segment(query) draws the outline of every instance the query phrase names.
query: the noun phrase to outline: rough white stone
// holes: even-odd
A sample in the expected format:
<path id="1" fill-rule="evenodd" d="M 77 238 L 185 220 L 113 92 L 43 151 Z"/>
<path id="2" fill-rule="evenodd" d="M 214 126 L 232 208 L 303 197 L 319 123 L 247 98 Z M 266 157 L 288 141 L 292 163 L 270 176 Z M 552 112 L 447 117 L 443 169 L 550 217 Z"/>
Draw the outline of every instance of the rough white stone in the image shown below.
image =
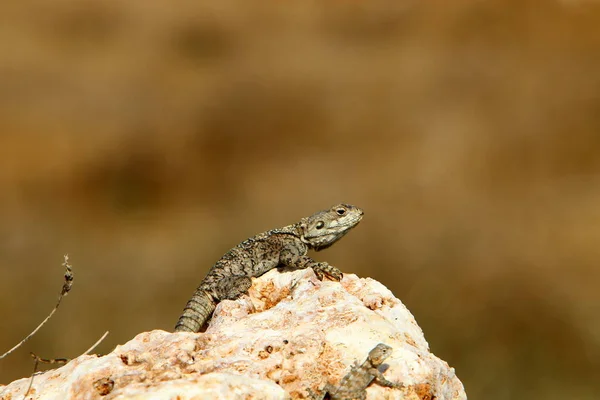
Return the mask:
<path id="1" fill-rule="evenodd" d="M 142 333 L 104 357 L 82 356 L 55 370 L 36 376 L 28 399 L 237 399 L 241 398 L 262 399 L 306 398 L 309 388 L 317 393 L 327 382 L 336 385 L 357 359 L 360 363 L 377 343 L 382 342 L 394 347 L 393 353 L 383 366 L 388 380 L 405 384 L 402 389 L 391 389 L 372 384 L 367 391 L 369 399 L 381 399 L 444 400 L 467 399 L 463 386 L 447 363 L 432 354 L 420 328 L 407 308 L 382 284 L 369 278 L 361 279 L 351 274 L 345 275 L 341 283 L 317 280 L 312 270 L 281 272 L 274 270 L 254 280 L 249 295 L 235 301 L 224 301 L 218 305 L 210 325 L 205 333 L 170 333 L 158 330 Z M 2 400 L 22 398 L 30 379 L 24 378 L 0 388 Z"/>

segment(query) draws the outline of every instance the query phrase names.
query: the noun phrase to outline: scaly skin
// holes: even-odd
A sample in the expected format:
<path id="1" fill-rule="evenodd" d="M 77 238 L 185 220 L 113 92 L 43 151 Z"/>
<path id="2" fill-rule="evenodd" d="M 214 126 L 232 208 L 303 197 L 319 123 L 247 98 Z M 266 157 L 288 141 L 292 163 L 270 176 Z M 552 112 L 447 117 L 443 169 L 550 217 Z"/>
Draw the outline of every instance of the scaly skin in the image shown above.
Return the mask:
<path id="1" fill-rule="evenodd" d="M 319 251 L 332 245 L 358 224 L 363 216 L 363 210 L 352 205 L 338 204 L 327 210 L 321 211 L 302 219 L 298 223 L 262 233 L 246 240 L 229 251 L 213 266 L 188 302 L 175 327 L 175 331 L 198 332 L 210 317 L 218 302 L 227 299 L 233 300 L 247 293 L 251 285 L 251 277 L 257 277 L 276 267 L 285 266 L 299 269 L 311 267 L 321 281 L 325 275 L 339 281 L 343 277 L 342 272 L 325 262 L 318 262 L 307 256 L 308 249 Z"/>
<path id="2" fill-rule="evenodd" d="M 331 400 L 366 400 L 366 389 L 370 383 L 374 380 L 381 385 L 387 387 L 401 387 L 402 385 L 388 381 L 377 368 L 391 355 L 392 351 L 391 347 L 380 342 L 376 347 L 372 349 L 364 363 L 360 365 L 357 363 L 352 367 L 350 372 L 344 377 L 337 388 L 328 383 L 325 387 L 325 392 L 322 399 L 329 393 Z"/>

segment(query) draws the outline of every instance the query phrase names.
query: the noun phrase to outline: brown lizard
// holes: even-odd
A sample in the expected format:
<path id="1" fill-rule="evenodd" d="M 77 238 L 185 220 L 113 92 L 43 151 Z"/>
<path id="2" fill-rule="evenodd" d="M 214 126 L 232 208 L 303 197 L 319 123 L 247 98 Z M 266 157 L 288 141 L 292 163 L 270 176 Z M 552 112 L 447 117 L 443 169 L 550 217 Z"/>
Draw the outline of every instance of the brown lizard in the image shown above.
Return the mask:
<path id="1" fill-rule="evenodd" d="M 338 204 L 327 210 L 321 211 L 302 219 L 297 223 L 262 233 L 246 240 L 229 251 L 213 266 L 200 284 L 187 304 L 175 327 L 175 331 L 199 332 L 214 310 L 217 303 L 225 299 L 233 300 L 247 293 L 251 285 L 251 277 L 257 277 L 278 266 L 285 266 L 295 268 L 312 268 L 320 281 L 326 275 L 338 281 L 343 277 L 342 272 L 325 262 L 318 262 L 307 256 L 308 249 L 319 251 L 330 247 L 361 221 L 364 213 L 360 208 L 345 204 Z"/>
<path id="2" fill-rule="evenodd" d="M 322 400 L 329 394 L 331 400 L 366 400 L 366 389 L 370 383 L 374 380 L 381 385 L 387 387 L 401 387 L 402 385 L 388 381 L 377 368 L 392 354 L 392 348 L 386 344 L 380 343 L 370 351 L 366 360 L 361 364 L 355 363 L 348 374 L 344 376 L 337 388 L 328 383 L 324 387 L 325 392 L 321 398 Z"/>

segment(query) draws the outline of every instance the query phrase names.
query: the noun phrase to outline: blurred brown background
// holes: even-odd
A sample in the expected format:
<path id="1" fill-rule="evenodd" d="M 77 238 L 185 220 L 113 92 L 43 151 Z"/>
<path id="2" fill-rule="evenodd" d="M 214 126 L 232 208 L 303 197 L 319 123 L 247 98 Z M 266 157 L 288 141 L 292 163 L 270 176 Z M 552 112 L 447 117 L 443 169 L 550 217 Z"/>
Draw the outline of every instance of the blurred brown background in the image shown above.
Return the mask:
<path id="1" fill-rule="evenodd" d="M 0 353 L 11 347 L 36 326 L 52 308 L 62 284 L 62 255 L 69 252 L 75 272 L 74 288 L 50 323 L 19 351 L 0 362 L 0 383 L 31 374 L 30 350 L 43 357 L 75 357 L 107 331 L 112 332 L 97 351 L 104 353 L 147 329 L 171 330 L 189 296 L 211 265 L 230 247 L 257 232 L 284 225 L 342 200 L 365 208 L 365 220 L 335 247 L 314 256 L 348 271 L 384 282 L 414 313 L 434 353 L 454 366 L 471 399 L 598 399 L 600 383 L 600 5 L 578 1 L 528 1 L 258 2 L 254 1 L 186 2 L 40 0 L 0 4 Z"/>

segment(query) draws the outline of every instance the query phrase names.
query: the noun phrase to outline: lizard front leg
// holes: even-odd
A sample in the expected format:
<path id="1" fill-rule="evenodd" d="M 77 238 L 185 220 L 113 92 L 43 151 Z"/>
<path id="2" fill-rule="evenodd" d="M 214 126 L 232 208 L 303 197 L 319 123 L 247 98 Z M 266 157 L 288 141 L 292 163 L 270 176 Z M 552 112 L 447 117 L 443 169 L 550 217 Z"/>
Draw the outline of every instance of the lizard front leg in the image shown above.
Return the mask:
<path id="1" fill-rule="evenodd" d="M 341 271 L 325 262 L 318 262 L 307 256 L 300 254 L 297 248 L 293 247 L 286 247 L 281 251 L 279 259 L 280 264 L 294 268 L 301 269 L 311 267 L 319 280 L 323 280 L 324 274 L 339 282 L 344 277 Z"/>
<path id="2" fill-rule="evenodd" d="M 370 367 L 369 372 L 374 378 L 376 382 L 382 386 L 393 388 L 399 388 L 403 386 L 402 384 L 395 383 L 387 380 L 381 372 L 376 368 L 371 368 Z"/>

